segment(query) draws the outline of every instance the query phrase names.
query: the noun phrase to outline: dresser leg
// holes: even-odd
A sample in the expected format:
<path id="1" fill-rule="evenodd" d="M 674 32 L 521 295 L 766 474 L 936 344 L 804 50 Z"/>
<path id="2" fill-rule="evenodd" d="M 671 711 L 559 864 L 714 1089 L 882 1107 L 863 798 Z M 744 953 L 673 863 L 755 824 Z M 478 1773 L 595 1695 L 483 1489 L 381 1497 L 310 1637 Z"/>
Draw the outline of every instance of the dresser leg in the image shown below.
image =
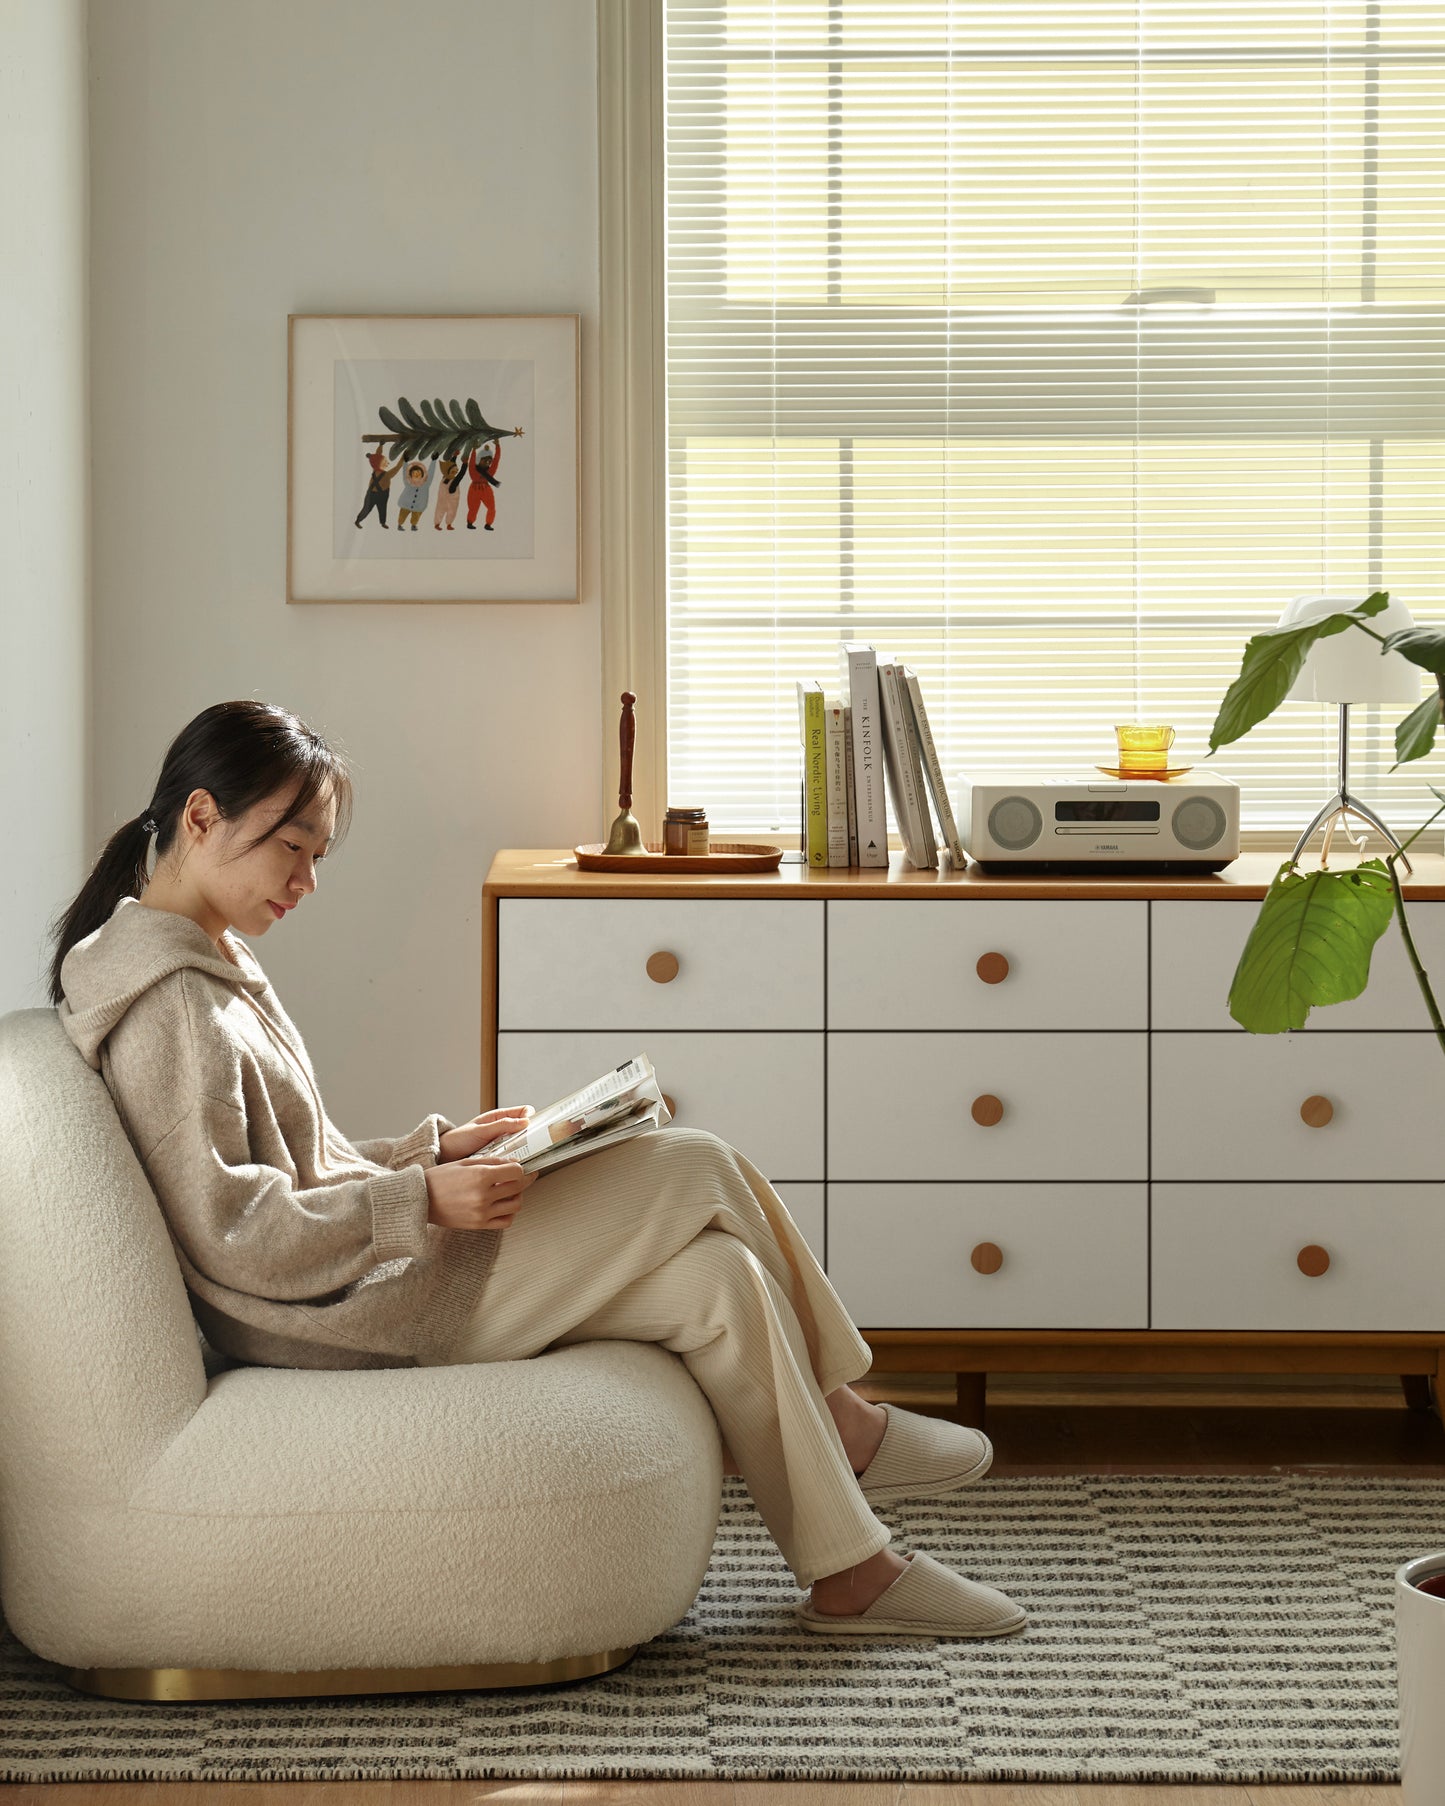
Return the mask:
<path id="1" fill-rule="evenodd" d="M 986 1372 L 957 1372 L 956 1377 L 956 1420 L 966 1426 L 983 1429 L 985 1425 L 986 1401 Z"/>
<path id="2" fill-rule="evenodd" d="M 1431 1375 L 1425 1374 L 1406 1374 L 1401 1376 L 1401 1382 L 1407 1406 L 1411 1411 L 1428 1411 L 1435 1407 L 1435 1398 Z"/>

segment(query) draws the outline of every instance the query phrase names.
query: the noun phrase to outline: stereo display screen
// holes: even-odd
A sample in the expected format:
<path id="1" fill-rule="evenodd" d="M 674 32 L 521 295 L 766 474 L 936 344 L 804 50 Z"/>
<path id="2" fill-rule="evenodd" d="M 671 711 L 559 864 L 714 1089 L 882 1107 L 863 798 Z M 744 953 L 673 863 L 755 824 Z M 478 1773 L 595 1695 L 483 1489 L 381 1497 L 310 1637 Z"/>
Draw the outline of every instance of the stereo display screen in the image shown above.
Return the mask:
<path id="1" fill-rule="evenodd" d="M 1061 822 L 1091 822 L 1124 821 L 1157 822 L 1160 818 L 1160 804 L 1150 801 L 1110 798 L 1082 800 L 1062 800 L 1055 803 L 1055 820 Z"/>

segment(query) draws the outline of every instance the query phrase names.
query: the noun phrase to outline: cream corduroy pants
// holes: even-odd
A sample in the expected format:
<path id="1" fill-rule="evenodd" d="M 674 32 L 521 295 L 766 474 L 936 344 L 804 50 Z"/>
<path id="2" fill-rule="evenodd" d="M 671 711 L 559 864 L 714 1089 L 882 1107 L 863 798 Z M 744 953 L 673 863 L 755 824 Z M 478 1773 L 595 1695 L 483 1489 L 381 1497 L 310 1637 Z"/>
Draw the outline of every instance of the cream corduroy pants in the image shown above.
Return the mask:
<path id="1" fill-rule="evenodd" d="M 450 1364 L 526 1359 L 552 1348 L 594 1339 L 654 1341 L 677 1353 L 705 1393 L 756 1507 L 801 1587 L 855 1565 L 887 1546 L 892 1536 L 864 1499 L 825 1399 L 834 1389 L 867 1373 L 871 1353 L 781 1200 L 762 1174 L 741 1153 L 710 1132 L 672 1125 L 544 1175 L 525 1192 Z"/>

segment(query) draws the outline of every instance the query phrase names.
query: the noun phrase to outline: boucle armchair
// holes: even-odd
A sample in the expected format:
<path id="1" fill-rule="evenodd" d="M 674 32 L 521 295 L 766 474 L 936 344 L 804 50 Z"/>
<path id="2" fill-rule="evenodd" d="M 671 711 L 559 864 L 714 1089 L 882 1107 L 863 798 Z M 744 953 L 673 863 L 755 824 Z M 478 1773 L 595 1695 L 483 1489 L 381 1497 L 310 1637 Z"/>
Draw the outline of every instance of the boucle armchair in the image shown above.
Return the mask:
<path id="1" fill-rule="evenodd" d="M 207 1350 L 197 1329 L 161 1211 L 106 1091 L 48 1008 L 0 1016 L 0 1604 L 14 1636 L 81 1690 L 123 1698 L 224 1699 L 531 1685 L 577 1679 L 614 1668 L 688 1612 L 709 1563 L 721 1499 L 722 1441 L 709 1404 L 677 1355 L 655 1344 L 602 1340 L 551 1350 L 531 1360 L 434 1368 L 321 1371 L 235 1365 Z"/>

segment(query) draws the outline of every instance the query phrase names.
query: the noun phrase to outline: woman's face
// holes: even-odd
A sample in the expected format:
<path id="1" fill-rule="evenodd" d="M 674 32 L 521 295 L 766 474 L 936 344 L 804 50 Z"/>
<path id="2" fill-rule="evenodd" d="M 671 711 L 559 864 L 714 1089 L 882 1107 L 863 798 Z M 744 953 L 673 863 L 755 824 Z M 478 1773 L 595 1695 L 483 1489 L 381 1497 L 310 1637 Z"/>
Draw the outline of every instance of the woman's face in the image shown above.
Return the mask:
<path id="1" fill-rule="evenodd" d="M 294 794 L 294 787 L 254 805 L 240 817 L 225 822 L 207 790 L 194 790 L 182 812 L 177 841 L 163 862 L 167 905 L 193 917 L 216 941 L 228 926 L 247 936 L 261 936 L 317 887 L 316 868 L 334 832 L 335 808 L 331 799 L 319 799 L 301 820 L 280 824 Z M 258 845 L 245 852 L 248 842 L 264 834 Z M 164 876 L 159 866 L 151 884 Z"/>

